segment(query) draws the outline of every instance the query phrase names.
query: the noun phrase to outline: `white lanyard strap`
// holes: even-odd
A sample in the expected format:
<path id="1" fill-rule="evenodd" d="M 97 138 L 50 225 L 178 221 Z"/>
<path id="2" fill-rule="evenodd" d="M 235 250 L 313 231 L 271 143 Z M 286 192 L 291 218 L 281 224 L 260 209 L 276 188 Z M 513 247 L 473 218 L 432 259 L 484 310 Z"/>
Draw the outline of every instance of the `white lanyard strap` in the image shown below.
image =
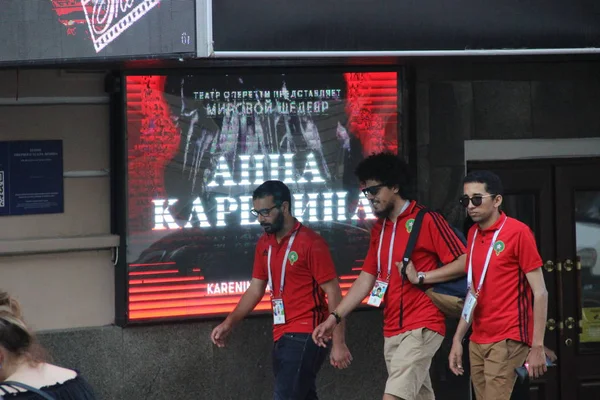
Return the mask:
<path id="1" fill-rule="evenodd" d="M 389 282 L 391 272 L 392 258 L 393 249 L 394 245 L 396 230 L 396 221 L 393 225 L 393 229 L 389 249 L 388 266 L 387 275 L 387 279 Z M 377 257 L 378 277 L 379 279 L 381 276 L 381 250 L 385 227 L 385 220 L 382 226 L 382 230 L 380 236 L 378 251 Z"/>
<path id="2" fill-rule="evenodd" d="M 388 260 L 387 280 L 390 280 L 392 264 L 392 258 L 394 245 L 395 241 L 396 229 L 397 221 L 399 217 L 409 206 L 410 202 L 407 200 L 403 206 L 396 220 L 393 225 L 393 229 L 391 238 L 390 242 Z M 382 228 L 380 236 L 378 249 L 377 256 L 377 266 L 378 278 L 382 277 L 381 276 L 381 252 L 386 222 L 385 219 L 382 224 Z"/>
<path id="3" fill-rule="evenodd" d="M 506 216 L 498 230 L 494 233 L 485 261 L 483 268 L 482 274 L 477 288 L 476 295 L 477 296 L 481 290 L 489 265 L 491 259 L 491 255 L 495 244 L 500 232 L 502 229 L 508 218 Z M 476 240 L 478 229 L 476 229 L 474 235 L 470 251 L 469 260 L 469 264 L 467 281 L 468 285 L 468 290 L 472 289 L 473 279 L 472 265 L 474 245 Z"/>
<path id="4" fill-rule="evenodd" d="M 291 236 L 288 242 L 288 244 L 282 264 L 281 276 L 280 287 L 279 295 L 282 296 L 284 288 L 286 268 L 287 261 L 291 248 L 296 236 L 298 230 L 296 230 Z M 271 296 L 274 296 L 275 293 L 272 280 L 271 263 L 271 259 L 272 247 L 270 244 L 268 252 L 268 282 L 269 288 L 271 292 Z"/>

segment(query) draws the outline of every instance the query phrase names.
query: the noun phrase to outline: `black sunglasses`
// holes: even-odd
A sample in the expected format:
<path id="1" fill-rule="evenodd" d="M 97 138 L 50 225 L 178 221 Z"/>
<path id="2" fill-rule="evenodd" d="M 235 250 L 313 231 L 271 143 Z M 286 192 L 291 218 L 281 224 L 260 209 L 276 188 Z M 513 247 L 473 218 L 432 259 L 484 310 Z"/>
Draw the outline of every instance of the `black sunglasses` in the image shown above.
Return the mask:
<path id="1" fill-rule="evenodd" d="M 378 184 L 380 185 L 375 185 L 364 188 L 362 191 L 365 196 L 368 196 L 369 194 L 373 196 L 377 195 L 381 188 L 382 188 L 388 185 L 385 184 Z"/>
<path id="2" fill-rule="evenodd" d="M 459 202 L 464 208 L 468 207 L 470 201 L 475 207 L 482 205 L 483 199 L 484 198 L 488 197 L 492 197 L 496 196 L 492 194 L 489 194 L 485 195 L 476 195 L 472 197 L 468 197 L 467 195 L 462 196 L 459 200 Z"/>
<path id="3" fill-rule="evenodd" d="M 272 210 L 279 207 L 280 206 L 276 205 L 270 208 L 267 208 L 259 210 L 255 210 L 255 209 L 250 210 L 251 214 L 255 217 L 257 217 L 260 215 L 264 217 L 268 217 L 270 214 Z"/>

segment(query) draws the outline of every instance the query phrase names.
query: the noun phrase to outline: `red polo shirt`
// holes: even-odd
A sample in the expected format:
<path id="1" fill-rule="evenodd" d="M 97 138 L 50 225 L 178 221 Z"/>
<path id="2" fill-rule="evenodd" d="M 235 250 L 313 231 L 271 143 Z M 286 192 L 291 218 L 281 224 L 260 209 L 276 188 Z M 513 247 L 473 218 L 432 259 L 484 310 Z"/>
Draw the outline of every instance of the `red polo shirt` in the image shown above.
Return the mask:
<path id="1" fill-rule="evenodd" d="M 271 270 L 275 297 L 283 299 L 286 323 L 273 326 L 273 338 L 275 342 L 285 333 L 311 333 L 328 315 L 328 308 L 324 292 L 319 286 L 338 277 L 331 256 L 328 245 L 322 237 L 312 230 L 297 222 L 294 228 L 278 244 L 274 234 L 263 234 L 256 245 L 253 273 L 253 278 L 268 281 L 268 268 L 267 263 L 269 246 L 272 246 Z M 280 292 L 281 273 L 283 261 L 291 235 L 297 231 L 287 262 L 283 295 Z M 297 259 L 292 264 L 289 259 Z"/>
<path id="2" fill-rule="evenodd" d="M 473 285 L 476 291 L 480 279 L 487 254 L 494 234 L 506 220 L 496 240 L 484 282 L 474 311 L 471 341 L 480 344 L 487 344 L 509 339 L 531 345 L 533 332 L 533 295 L 525 274 L 542 266 L 542 260 L 537 249 L 535 238 L 530 228 L 525 224 L 502 213 L 499 219 L 489 229 L 481 230 L 476 223 L 469 231 L 467 247 L 470 251 L 476 229 L 477 234 L 472 254 L 468 254 L 466 266 L 468 272 L 469 258 L 473 257 Z"/>
<path id="3" fill-rule="evenodd" d="M 391 276 L 389 281 L 389 285 L 384 298 L 384 337 L 391 337 L 407 331 L 422 328 L 426 328 L 445 336 L 445 318 L 443 314 L 432 302 L 422 289 L 405 280 L 403 287 L 401 276 L 395 263 L 402 260 L 415 217 L 422 206 L 413 201 L 409 206 L 397 219 L 395 241 L 393 248 Z M 439 267 L 440 260 L 444 265 L 453 261 L 466 252 L 464 246 L 440 213 L 428 212 L 424 217 L 419 235 L 411 259 L 417 271 L 425 272 L 434 270 Z M 386 281 L 390 243 L 394 224 L 388 219 L 379 219 L 372 229 L 370 247 L 363 266 L 363 271 L 377 277 L 377 256 L 381 231 L 384 222 L 385 228 L 381 250 L 381 279 Z M 401 299 L 404 308 L 402 326 L 400 326 L 400 309 Z"/>

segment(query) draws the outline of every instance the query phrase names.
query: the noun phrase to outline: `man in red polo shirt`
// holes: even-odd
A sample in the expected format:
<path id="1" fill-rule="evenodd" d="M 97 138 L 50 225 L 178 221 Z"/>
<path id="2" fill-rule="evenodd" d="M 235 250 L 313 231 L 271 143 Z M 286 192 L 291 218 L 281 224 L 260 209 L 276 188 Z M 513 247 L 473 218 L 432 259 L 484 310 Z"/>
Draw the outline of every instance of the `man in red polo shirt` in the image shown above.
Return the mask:
<path id="1" fill-rule="evenodd" d="M 364 187 L 363 192 L 371 202 L 375 215 L 379 218 L 372 229 L 370 247 L 361 273 L 333 314 L 313 332 L 313 340 L 322 346 L 329 340 L 338 320 L 346 316 L 359 305 L 365 297 L 381 288 L 384 293 L 384 353 L 388 374 L 383 400 L 435 399 L 428 370 L 433 357 L 442 343 L 445 332 L 445 318 L 423 290 L 430 285 L 464 276 L 465 250 L 464 245 L 440 214 L 432 212 L 425 213 L 420 232 L 407 270 L 417 271 L 418 279 L 416 285 L 401 275 L 402 260 L 415 217 L 422 206 L 407 198 L 408 174 L 406 166 L 395 154 L 381 153 L 366 158 L 356 169 L 356 174 Z M 379 307 L 382 300 L 375 295 L 371 295 L 367 304 Z M 439 268 L 440 262 L 446 265 Z"/>
<path id="2" fill-rule="evenodd" d="M 232 313 L 212 331 L 211 339 L 217 346 L 222 347 L 232 328 L 253 310 L 263 297 L 268 286 L 271 296 L 273 315 L 273 366 L 275 378 L 274 400 L 317 400 L 316 385 L 316 376 L 327 355 L 327 349 L 319 347 L 311 340 L 310 334 L 341 301 L 341 291 L 328 245 L 322 237 L 296 220 L 291 213 L 291 196 L 289 188 L 281 181 L 266 181 L 253 192 L 253 213 L 258 219 L 265 232 L 258 241 L 255 251 L 254 265 L 251 284 Z M 333 367 L 346 368 L 350 363 L 352 358 L 345 343 L 344 326 L 340 325 L 335 331 L 330 359 Z"/>
<path id="3" fill-rule="evenodd" d="M 465 195 L 459 200 L 475 223 L 469 230 L 467 264 L 469 291 L 449 356 L 450 369 L 457 375 L 462 374 L 462 340 L 472 322 L 472 329 L 469 350 L 472 381 L 477 400 L 510 400 L 516 377 L 515 369 L 526 363 L 531 377 L 541 376 L 546 370 L 544 347 L 544 335 L 547 311 L 547 293 L 541 268 L 542 261 L 537 249 L 535 238 L 530 228 L 522 222 L 509 217 L 501 211 L 503 189 L 500 177 L 488 171 L 476 171 L 467 175 L 463 181 Z"/>

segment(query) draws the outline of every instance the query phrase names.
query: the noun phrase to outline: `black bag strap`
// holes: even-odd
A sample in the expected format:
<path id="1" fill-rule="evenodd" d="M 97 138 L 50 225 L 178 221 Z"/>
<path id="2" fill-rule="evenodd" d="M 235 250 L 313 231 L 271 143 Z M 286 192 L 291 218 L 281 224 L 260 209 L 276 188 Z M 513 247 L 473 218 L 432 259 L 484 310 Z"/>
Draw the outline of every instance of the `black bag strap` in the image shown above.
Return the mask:
<path id="1" fill-rule="evenodd" d="M 406 278 L 406 274 L 405 270 L 417 242 L 420 231 L 423 221 L 424 216 L 429 210 L 426 208 L 422 208 L 417 214 L 413 223 L 411 231 L 405 250 L 403 257 L 402 264 L 403 262 L 402 274 L 403 278 Z"/>
<path id="2" fill-rule="evenodd" d="M 424 216 L 429 210 L 423 207 L 417 214 L 413 223 L 407 244 L 405 250 L 402 261 L 403 266 L 401 272 L 402 277 L 401 282 L 401 289 L 400 314 L 399 322 L 401 329 L 403 325 L 403 288 L 405 279 L 407 279 L 406 274 L 406 268 L 416 244 L 422 224 Z"/>
<path id="3" fill-rule="evenodd" d="M 42 391 L 41 390 L 20 382 L 12 381 L 3 381 L 5 382 L 0 382 L 0 386 L 8 386 L 17 387 L 25 389 L 30 392 L 34 393 L 40 396 L 46 400 L 55 400 L 53 397 L 46 393 Z"/>

